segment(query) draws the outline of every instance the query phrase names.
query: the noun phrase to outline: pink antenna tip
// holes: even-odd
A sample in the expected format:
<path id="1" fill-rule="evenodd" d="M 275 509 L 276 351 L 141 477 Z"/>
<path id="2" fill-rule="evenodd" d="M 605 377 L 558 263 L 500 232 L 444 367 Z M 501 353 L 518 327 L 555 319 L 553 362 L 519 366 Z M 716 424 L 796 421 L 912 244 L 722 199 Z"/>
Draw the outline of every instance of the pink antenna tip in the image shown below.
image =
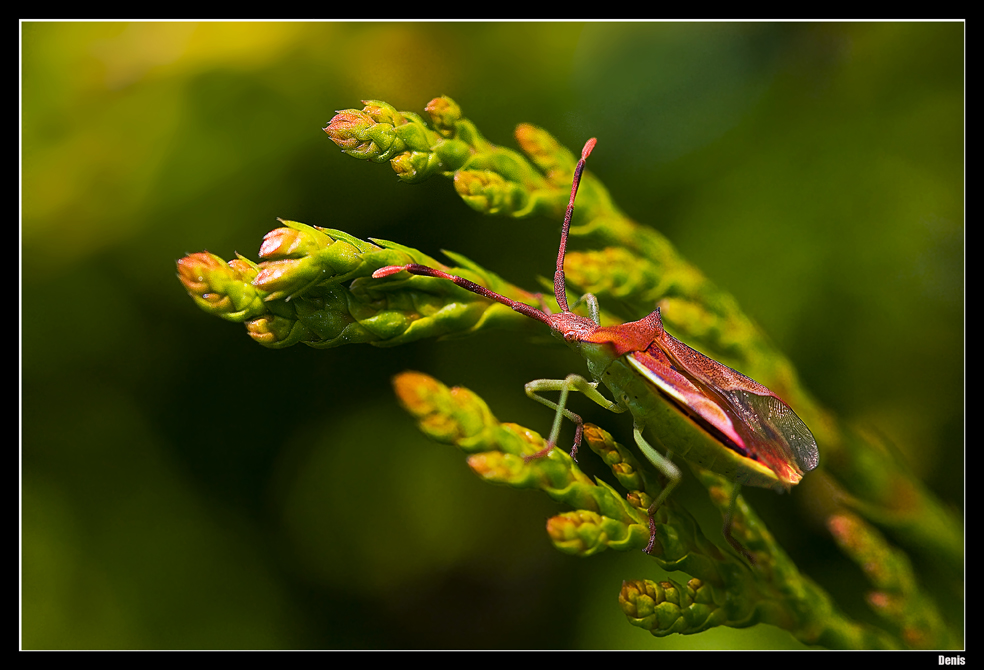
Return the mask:
<path id="1" fill-rule="evenodd" d="M 373 278 L 377 279 L 392 275 L 400 272 L 404 270 L 407 266 L 386 266 L 375 271 L 372 275 Z"/>
<path id="2" fill-rule="evenodd" d="M 581 156 L 582 160 L 586 159 L 592 152 L 597 142 L 597 138 L 592 138 L 587 141 L 582 150 Z"/>

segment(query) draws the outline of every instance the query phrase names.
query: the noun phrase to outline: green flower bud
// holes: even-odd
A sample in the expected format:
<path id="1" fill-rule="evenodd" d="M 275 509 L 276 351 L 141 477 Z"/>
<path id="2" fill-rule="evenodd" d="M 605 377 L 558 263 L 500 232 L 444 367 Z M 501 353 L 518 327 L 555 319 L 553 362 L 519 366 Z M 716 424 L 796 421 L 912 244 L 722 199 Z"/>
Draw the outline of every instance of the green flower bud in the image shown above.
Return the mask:
<path id="1" fill-rule="evenodd" d="M 645 511 L 653 503 L 653 497 L 642 491 L 635 490 L 637 491 L 630 491 L 626 496 L 627 502 L 634 508 Z"/>
<path id="2" fill-rule="evenodd" d="M 443 137 L 448 138 L 453 137 L 456 131 L 456 124 L 462 117 L 461 108 L 452 99 L 447 96 L 442 96 L 432 100 L 426 105 L 425 110 L 428 113 L 435 128 Z"/>
<path id="3" fill-rule="evenodd" d="M 639 491 L 644 489 L 644 483 L 634 457 L 621 445 L 617 444 L 608 432 L 593 424 L 585 424 L 583 438 L 587 444 L 612 470 L 621 485 L 630 491 Z"/>
<path id="4" fill-rule="evenodd" d="M 400 403 L 418 422 L 420 430 L 439 442 L 459 445 L 466 442 L 472 449 L 480 449 L 486 445 L 479 439 L 495 422 L 485 403 L 468 389 L 457 387 L 450 389 L 431 377 L 417 372 L 404 372 L 393 378 L 394 390 Z"/>
<path id="5" fill-rule="evenodd" d="M 577 161 L 576 157 L 545 130 L 530 124 L 521 124 L 516 128 L 515 136 L 522 150 L 539 169 L 545 174 L 548 181 L 555 186 L 565 186 L 570 183 Z"/>
<path id="6" fill-rule="evenodd" d="M 270 294 L 270 298 L 276 300 L 292 293 L 292 289 L 298 290 L 305 285 L 309 284 L 321 274 L 321 269 L 311 263 L 309 258 L 283 259 L 259 263 L 260 271 L 254 279 L 252 284 L 257 288 Z"/>
<path id="7" fill-rule="evenodd" d="M 520 185 L 506 180 L 498 173 L 486 170 L 459 170 L 454 177 L 454 186 L 460 197 L 471 207 L 477 211 L 488 214 L 510 214 L 526 208 L 528 197 L 526 192 Z"/>
<path id="8" fill-rule="evenodd" d="M 390 162 L 391 166 L 401 180 L 408 183 L 418 183 L 428 178 L 437 172 L 440 165 L 439 160 L 435 154 L 429 153 L 408 151 L 395 156 Z"/>
<path id="9" fill-rule="evenodd" d="M 330 139 L 338 145 L 344 152 L 359 156 L 368 149 L 368 142 L 365 137 L 365 132 L 375 123 L 370 117 L 359 110 L 344 110 L 337 113 L 323 130 L 328 134 Z"/>
<path id="10" fill-rule="evenodd" d="M 273 348 L 283 348 L 311 338 L 311 333 L 303 323 L 294 319 L 268 314 L 246 322 L 247 333 L 257 342 L 262 345 Z"/>
<path id="11" fill-rule="evenodd" d="M 655 636 L 662 637 L 673 633 L 693 634 L 723 623 L 725 612 L 714 603 L 712 589 L 697 579 L 690 579 L 685 586 L 670 581 L 656 582 L 648 580 L 624 581 L 619 597 L 620 606 L 631 624 L 647 629 Z"/>
<path id="12" fill-rule="evenodd" d="M 231 321 L 240 321 L 267 311 L 262 302 L 264 297 L 250 283 L 256 273 L 255 269 L 245 261 L 237 259 L 227 264 L 222 258 L 207 252 L 200 252 L 185 256 L 177 262 L 179 279 L 199 307 L 206 311 Z"/>
<path id="13" fill-rule="evenodd" d="M 270 260 L 285 258 L 298 258 L 317 251 L 332 242 L 331 238 L 308 226 L 302 229 L 285 227 L 275 229 L 265 235 L 259 253 L 259 257 Z"/>
<path id="14" fill-rule="evenodd" d="M 408 123 L 402 114 L 391 105 L 383 101 L 373 100 L 362 100 L 364 107 L 362 112 L 373 120 L 374 122 L 388 124 L 392 126 L 397 126 Z"/>
<path id="15" fill-rule="evenodd" d="M 490 451 L 470 455 L 467 459 L 468 466 L 479 476 L 487 481 L 524 487 L 529 475 L 529 468 L 522 457 L 497 451 Z"/>
<path id="16" fill-rule="evenodd" d="M 395 133 L 392 124 L 378 123 L 369 115 L 358 110 L 344 110 L 335 115 L 324 130 L 332 141 L 346 153 L 354 157 L 380 162 L 388 161 L 394 155 L 405 150 L 405 146 Z"/>
<path id="17" fill-rule="evenodd" d="M 190 254 L 177 261 L 178 277 L 188 292 L 194 296 L 201 296 L 213 290 L 212 276 L 222 273 L 223 269 L 227 267 L 224 259 L 208 252 L 199 252 Z"/>
<path id="18" fill-rule="evenodd" d="M 594 512 L 586 510 L 571 511 L 550 518 L 547 523 L 547 531 L 555 547 L 562 552 L 574 555 L 590 556 L 606 549 L 608 538 L 605 528 L 604 517 Z"/>
<path id="19" fill-rule="evenodd" d="M 285 222 L 291 227 L 278 229 L 266 237 L 260 255 L 275 256 L 287 255 L 296 257 L 264 261 L 257 266 L 258 271 L 253 281 L 254 286 L 270 294 L 265 298 L 269 301 L 289 297 L 297 297 L 316 285 L 326 281 L 343 281 L 360 268 L 367 267 L 362 258 L 363 251 L 346 241 L 334 239 L 320 230 L 293 222 Z"/>

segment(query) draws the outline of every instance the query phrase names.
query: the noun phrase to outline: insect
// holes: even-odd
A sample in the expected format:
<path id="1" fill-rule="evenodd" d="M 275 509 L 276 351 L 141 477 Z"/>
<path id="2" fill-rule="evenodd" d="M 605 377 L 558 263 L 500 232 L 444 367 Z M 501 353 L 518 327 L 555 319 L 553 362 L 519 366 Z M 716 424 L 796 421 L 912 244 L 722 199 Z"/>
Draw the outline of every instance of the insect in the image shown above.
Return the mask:
<path id="1" fill-rule="evenodd" d="M 819 463 L 818 450 L 813 434 L 788 405 L 766 387 L 682 343 L 664 330 L 659 308 L 641 320 L 615 326 L 601 326 L 597 301 L 591 294 L 584 297 L 591 318 L 572 313 L 567 301 L 564 262 L 575 199 L 585 164 L 597 141 L 593 137 L 585 145 L 575 170 L 569 202 L 562 229 L 554 281 L 554 294 L 561 313 L 553 313 L 508 298 L 468 280 L 425 265 L 386 266 L 372 274 L 376 279 L 402 272 L 444 279 L 543 323 L 585 357 L 591 380 L 574 373 L 561 380 L 535 380 L 526 385 L 527 395 L 556 411 L 546 449 L 528 458 L 544 457 L 556 444 L 563 416 L 576 424 L 572 454 L 574 458 L 583 435 L 583 419 L 565 407 L 570 391 L 578 391 L 606 409 L 619 413 L 627 411 L 633 416 L 633 438 L 645 456 L 667 478 L 667 484 L 648 509 L 650 537 L 645 553 L 651 553 L 655 540 L 655 512 L 679 482 L 682 474 L 669 457 L 672 453 L 737 483 L 724 524 L 725 539 L 748 559 L 752 558 L 730 534 L 731 520 L 741 484 L 787 491 Z M 649 427 L 665 455 L 642 436 Z M 556 403 L 538 394 L 556 391 L 561 395 Z M 603 383 L 615 398 L 609 401 L 597 388 Z"/>

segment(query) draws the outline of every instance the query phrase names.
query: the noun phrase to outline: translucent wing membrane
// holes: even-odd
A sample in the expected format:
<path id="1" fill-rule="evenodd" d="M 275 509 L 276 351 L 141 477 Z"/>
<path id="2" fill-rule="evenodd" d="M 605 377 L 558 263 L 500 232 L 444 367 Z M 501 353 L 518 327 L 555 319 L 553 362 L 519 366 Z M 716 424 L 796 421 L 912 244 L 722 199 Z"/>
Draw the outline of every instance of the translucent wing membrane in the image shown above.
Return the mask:
<path id="1" fill-rule="evenodd" d="M 691 348 L 663 331 L 646 350 L 628 355 L 630 363 L 663 393 L 671 397 L 685 410 L 708 424 L 727 438 L 726 445 L 744 455 L 759 461 L 771 469 L 787 486 L 797 483 L 804 474 L 818 465 L 818 451 L 814 437 L 805 424 L 783 401 L 765 386 Z"/>
<path id="2" fill-rule="evenodd" d="M 818 450 L 814 437 L 805 424 L 788 405 L 774 395 L 759 395 L 738 389 L 723 392 L 729 399 L 729 404 L 737 410 L 744 411 L 743 422 L 756 437 L 756 449 L 761 452 L 772 445 L 783 445 L 781 452 L 784 459 L 791 456 L 802 472 L 809 472 L 818 466 Z"/>

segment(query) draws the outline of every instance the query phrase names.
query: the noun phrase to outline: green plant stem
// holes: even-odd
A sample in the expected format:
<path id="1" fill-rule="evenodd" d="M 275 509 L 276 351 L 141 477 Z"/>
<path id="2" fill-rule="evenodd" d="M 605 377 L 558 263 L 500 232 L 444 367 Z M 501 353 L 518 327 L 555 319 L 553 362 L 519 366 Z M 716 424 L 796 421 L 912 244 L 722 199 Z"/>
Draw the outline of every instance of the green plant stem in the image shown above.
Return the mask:
<path id="1" fill-rule="evenodd" d="M 872 576 L 871 565 L 904 574 L 897 552 L 868 523 L 889 530 L 893 538 L 959 575 L 963 570 L 963 525 L 961 517 L 941 504 L 883 441 L 834 417 L 805 390 L 792 365 L 741 310 L 734 299 L 681 257 L 663 235 L 624 216 L 596 176 L 586 171 L 571 232 L 588 249 L 569 253 L 565 267 L 569 287 L 598 296 L 604 324 L 639 319 L 660 304 L 668 331 L 707 354 L 755 378 L 783 397 L 810 426 L 820 448 L 820 469 L 808 476 L 828 482 L 827 519 L 859 518 L 864 523 L 828 522 L 834 533 L 841 529 L 840 546 Z M 249 335 L 263 346 L 279 348 L 302 342 L 319 349 L 358 343 L 389 347 L 427 337 L 464 336 L 489 327 L 534 328 L 538 325 L 503 305 L 492 303 L 439 278 L 398 275 L 373 280 L 372 273 L 381 267 L 419 263 L 462 276 L 518 301 L 557 309 L 551 297 L 519 288 L 458 254 L 448 254 L 457 267 L 446 267 L 415 248 L 380 240 L 363 241 L 339 231 L 288 221 L 265 237 L 257 263 L 241 257 L 228 262 L 204 251 L 178 260 L 178 277 L 198 306 L 216 316 L 245 324 Z M 748 566 L 734 562 L 692 529 L 672 499 L 660 508 L 660 523 L 690 540 L 659 536 L 661 562 L 692 575 L 697 582 L 669 587 L 651 582 L 628 582 L 622 599 L 654 633 L 695 632 L 711 625 L 741 626 L 761 621 L 785 627 L 810 644 L 847 648 L 960 646 L 960 634 L 949 634 L 937 615 L 912 620 L 898 614 L 916 606 L 927 610 L 928 597 L 916 586 L 887 590 L 878 586 L 870 603 L 896 635 L 854 623 L 840 616 L 824 592 L 798 573 L 743 502 L 735 527 L 762 560 L 747 577 Z M 515 133 L 523 154 L 489 143 L 453 101 L 442 96 L 425 108 L 432 122 L 379 101 L 366 101 L 363 109 L 339 112 L 324 131 L 348 155 L 380 163 L 388 162 L 401 180 L 414 184 L 437 174 L 449 178 L 466 205 L 487 214 L 560 220 L 568 197 L 576 157 L 542 129 L 522 124 Z M 579 476 L 554 452 L 532 468 L 512 450 L 499 446 L 470 456 L 471 466 L 492 481 L 524 481 L 576 506 L 578 511 L 556 519 L 549 530 L 559 549 L 584 555 L 607 548 L 642 548 L 648 535 L 639 516 L 656 486 L 644 477 L 624 500 L 608 487 Z M 720 506 L 728 484 L 697 473 Z M 887 550 L 852 551 L 851 537 Z M 503 440 L 524 440 L 500 424 L 493 432 Z"/>

